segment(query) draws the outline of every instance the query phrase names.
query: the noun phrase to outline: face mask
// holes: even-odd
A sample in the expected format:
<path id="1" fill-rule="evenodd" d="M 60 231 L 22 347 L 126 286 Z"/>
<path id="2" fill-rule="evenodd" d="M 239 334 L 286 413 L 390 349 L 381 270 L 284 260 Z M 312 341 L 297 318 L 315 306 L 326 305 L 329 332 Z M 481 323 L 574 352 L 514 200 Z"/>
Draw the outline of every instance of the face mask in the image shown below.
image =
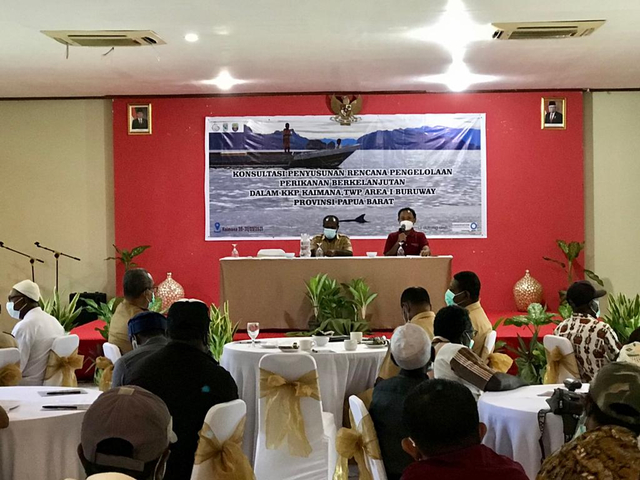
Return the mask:
<path id="1" fill-rule="evenodd" d="M 6 308 L 7 312 L 11 317 L 15 319 L 20 320 L 20 312 L 19 310 L 15 310 L 15 306 L 14 302 L 7 302 L 6 304 Z"/>
<path id="2" fill-rule="evenodd" d="M 333 240 L 336 237 L 337 233 L 337 229 L 324 228 L 324 237 L 329 240 Z"/>
<path id="3" fill-rule="evenodd" d="M 400 224 L 401 228 L 403 226 L 405 227 L 405 231 L 409 231 L 414 228 L 414 223 L 410 221 L 406 220 L 400 222 Z"/>
<path id="4" fill-rule="evenodd" d="M 154 292 L 152 292 L 152 296 L 151 300 L 150 300 L 148 305 L 148 309 L 151 309 L 155 300 L 155 296 Z"/>
<path id="5" fill-rule="evenodd" d="M 445 294 L 445 302 L 447 306 L 451 306 L 455 305 L 455 301 L 454 300 L 456 295 L 449 289 L 448 289 Z"/>
<path id="6" fill-rule="evenodd" d="M 599 300 L 595 299 L 596 300 L 593 300 L 591 304 L 591 308 L 595 315 L 595 318 L 599 318 L 601 314 L 600 306 L 599 304 Z"/>

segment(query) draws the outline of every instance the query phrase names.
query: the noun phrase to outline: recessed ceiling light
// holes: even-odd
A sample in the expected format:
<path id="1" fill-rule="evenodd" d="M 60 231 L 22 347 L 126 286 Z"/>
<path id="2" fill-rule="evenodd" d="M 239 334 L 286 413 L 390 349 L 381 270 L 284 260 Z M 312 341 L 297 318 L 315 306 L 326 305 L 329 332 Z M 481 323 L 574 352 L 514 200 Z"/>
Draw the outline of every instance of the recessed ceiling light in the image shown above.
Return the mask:
<path id="1" fill-rule="evenodd" d="M 234 85 L 246 83 L 246 81 L 234 78 L 231 75 L 228 71 L 224 70 L 215 78 L 210 80 L 205 80 L 200 83 L 211 85 L 215 85 L 222 90 L 227 90 L 231 89 Z"/>
<path id="2" fill-rule="evenodd" d="M 189 42 L 196 42 L 199 40 L 199 36 L 197 34 L 193 33 L 189 33 L 184 36 L 185 40 Z"/>

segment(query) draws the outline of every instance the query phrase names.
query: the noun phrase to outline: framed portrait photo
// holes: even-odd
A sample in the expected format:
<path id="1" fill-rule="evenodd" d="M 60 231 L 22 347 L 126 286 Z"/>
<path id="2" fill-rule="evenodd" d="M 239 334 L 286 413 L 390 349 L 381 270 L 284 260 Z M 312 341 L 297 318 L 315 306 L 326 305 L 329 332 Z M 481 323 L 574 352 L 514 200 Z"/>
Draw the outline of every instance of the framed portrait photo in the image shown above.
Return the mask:
<path id="1" fill-rule="evenodd" d="M 128 131 L 129 135 L 152 135 L 152 104 L 128 104 Z"/>
<path id="2" fill-rule="evenodd" d="M 541 129 L 566 129 L 566 98 L 549 98 L 543 97 L 541 101 Z"/>

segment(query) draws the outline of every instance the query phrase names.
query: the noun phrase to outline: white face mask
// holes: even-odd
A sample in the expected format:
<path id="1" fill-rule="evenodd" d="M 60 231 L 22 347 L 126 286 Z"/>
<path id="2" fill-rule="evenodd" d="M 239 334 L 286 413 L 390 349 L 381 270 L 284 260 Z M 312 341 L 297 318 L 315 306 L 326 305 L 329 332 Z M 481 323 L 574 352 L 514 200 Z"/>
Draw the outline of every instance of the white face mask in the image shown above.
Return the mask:
<path id="1" fill-rule="evenodd" d="M 15 319 L 20 320 L 20 311 L 16 310 L 15 311 L 15 307 L 14 302 L 7 302 L 6 304 L 6 308 L 7 312 L 11 317 Z"/>
<path id="2" fill-rule="evenodd" d="M 414 223 L 408 220 L 405 220 L 400 222 L 400 225 L 405 227 L 405 231 L 409 231 L 414 228 Z"/>

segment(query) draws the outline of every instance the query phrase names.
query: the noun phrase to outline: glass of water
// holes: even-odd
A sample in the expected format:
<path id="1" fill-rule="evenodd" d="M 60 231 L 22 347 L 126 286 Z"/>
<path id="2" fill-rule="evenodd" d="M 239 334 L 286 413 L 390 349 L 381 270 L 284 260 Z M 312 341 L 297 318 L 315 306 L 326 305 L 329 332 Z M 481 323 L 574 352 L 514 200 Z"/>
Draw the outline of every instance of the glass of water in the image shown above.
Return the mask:
<path id="1" fill-rule="evenodd" d="M 258 322 L 252 322 L 247 324 L 247 332 L 250 337 L 252 341 L 252 346 L 256 347 L 255 346 L 255 342 L 259 334 L 260 330 L 260 326 Z"/>

